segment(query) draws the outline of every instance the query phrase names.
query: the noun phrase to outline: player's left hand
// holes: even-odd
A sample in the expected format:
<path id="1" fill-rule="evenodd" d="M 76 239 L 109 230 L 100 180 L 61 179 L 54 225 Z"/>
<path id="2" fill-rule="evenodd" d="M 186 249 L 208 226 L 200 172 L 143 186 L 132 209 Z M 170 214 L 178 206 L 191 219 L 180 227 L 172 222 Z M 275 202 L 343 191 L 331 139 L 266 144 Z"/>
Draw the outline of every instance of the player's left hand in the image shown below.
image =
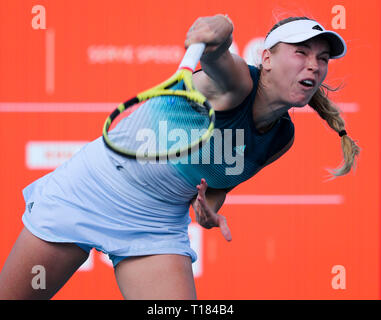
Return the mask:
<path id="1" fill-rule="evenodd" d="M 206 191 L 208 186 L 205 179 L 201 179 L 201 184 L 197 185 L 198 193 L 194 205 L 196 220 L 203 228 L 209 229 L 215 227 L 219 227 L 223 236 L 227 241 L 231 241 L 232 239 L 231 233 L 229 228 L 227 224 L 227 221 L 225 217 L 215 212 L 208 203 L 205 196 Z"/>

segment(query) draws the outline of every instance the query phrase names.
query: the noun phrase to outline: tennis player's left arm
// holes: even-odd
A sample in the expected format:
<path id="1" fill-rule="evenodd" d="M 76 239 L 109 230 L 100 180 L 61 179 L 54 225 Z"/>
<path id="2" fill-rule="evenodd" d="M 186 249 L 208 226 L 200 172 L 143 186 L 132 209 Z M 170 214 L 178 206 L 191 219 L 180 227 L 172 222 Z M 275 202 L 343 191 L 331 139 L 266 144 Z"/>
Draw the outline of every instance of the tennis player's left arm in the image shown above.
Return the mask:
<path id="1" fill-rule="evenodd" d="M 201 179 L 201 183 L 197 186 L 198 192 L 197 196 L 191 201 L 191 203 L 195 212 L 196 220 L 203 228 L 209 229 L 215 227 L 219 227 L 224 238 L 228 241 L 232 241 L 231 233 L 229 228 L 225 217 L 217 213 L 222 206 L 225 200 L 226 196 L 226 190 L 209 189 L 205 179 Z"/>

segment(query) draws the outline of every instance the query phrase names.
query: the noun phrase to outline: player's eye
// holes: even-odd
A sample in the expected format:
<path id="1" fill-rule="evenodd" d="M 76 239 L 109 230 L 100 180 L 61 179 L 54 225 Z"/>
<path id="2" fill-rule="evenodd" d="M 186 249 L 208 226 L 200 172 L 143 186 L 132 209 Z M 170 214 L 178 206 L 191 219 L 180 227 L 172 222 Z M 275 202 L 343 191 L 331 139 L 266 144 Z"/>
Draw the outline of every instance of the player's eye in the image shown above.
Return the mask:
<path id="1" fill-rule="evenodd" d="M 296 50 L 296 53 L 304 55 L 306 55 L 306 53 L 302 50 Z"/>

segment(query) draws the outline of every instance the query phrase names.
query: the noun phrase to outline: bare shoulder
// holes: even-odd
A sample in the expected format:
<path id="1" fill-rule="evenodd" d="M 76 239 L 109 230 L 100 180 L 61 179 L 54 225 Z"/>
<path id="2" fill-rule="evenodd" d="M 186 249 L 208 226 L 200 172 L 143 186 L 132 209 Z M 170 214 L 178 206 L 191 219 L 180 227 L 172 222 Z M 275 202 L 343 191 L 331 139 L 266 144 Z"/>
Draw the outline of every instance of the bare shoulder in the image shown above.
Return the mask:
<path id="1" fill-rule="evenodd" d="M 252 89 L 253 83 L 248 65 L 244 59 L 239 56 L 226 51 L 217 61 L 202 61 L 202 71 L 198 72 L 194 74 L 194 83 L 197 89 L 204 94 L 215 110 L 222 111 L 231 109 L 237 106 L 245 99 Z"/>

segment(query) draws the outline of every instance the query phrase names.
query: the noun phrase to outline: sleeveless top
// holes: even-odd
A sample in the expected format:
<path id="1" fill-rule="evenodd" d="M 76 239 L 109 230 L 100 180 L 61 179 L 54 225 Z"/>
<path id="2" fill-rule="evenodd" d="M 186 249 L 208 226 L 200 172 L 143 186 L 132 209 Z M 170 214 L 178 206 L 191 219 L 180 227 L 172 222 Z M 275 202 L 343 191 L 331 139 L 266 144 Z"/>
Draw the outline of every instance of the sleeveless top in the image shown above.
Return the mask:
<path id="1" fill-rule="evenodd" d="M 180 175 L 191 184 L 195 186 L 200 183 L 202 177 L 205 179 L 209 187 L 219 189 L 228 189 L 232 188 L 254 176 L 257 172 L 263 168 L 267 160 L 284 148 L 294 135 L 294 126 L 288 113 L 285 113 L 268 132 L 261 134 L 256 129 L 253 120 L 252 110 L 257 90 L 260 74 L 260 70 L 253 66 L 248 66 L 253 82 L 253 87 L 251 92 L 239 106 L 233 109 L 225 111 L 216 111 L 216 120 L 214 133 L 210 140 L 200 149 L 183 158 L 176 162 L 170 161 L 169 164 L 173 166 Z"/>

